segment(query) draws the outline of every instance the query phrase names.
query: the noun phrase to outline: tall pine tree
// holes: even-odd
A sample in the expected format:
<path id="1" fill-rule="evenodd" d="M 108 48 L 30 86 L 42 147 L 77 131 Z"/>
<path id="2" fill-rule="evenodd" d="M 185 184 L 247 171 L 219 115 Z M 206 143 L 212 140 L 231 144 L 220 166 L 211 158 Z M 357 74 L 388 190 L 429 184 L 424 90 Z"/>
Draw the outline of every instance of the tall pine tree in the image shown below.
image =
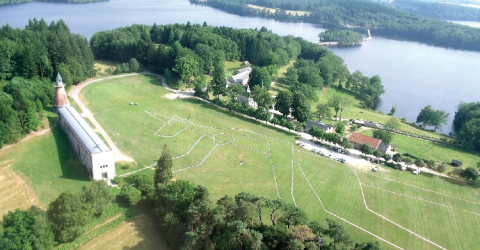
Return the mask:
<path id="1" fill-rule="evenodd" d="M 225 67 L 224 63 L 225 59 L 224 60 L 225 56 L 222 51 L 215 51 L 214 59 L 213 63 L 214 69 L 213 74 L 213 78 L 211 82 L 211 86 L 213 91 L 213 94 L 218 97 L 217 98 L 226 91 Z"/>
<path id="2" fill-rule="evenodd" d="M 158 186 L 159 183 L 166 184 L 173 178 L 172 169 L 173 164 L 169 149 L 167 144 L 165 144 L 162 155 L 161 156 L 157 163 L 157 167 L 156 167 L 154 179 L 155 181 L 155 186 Z"/>

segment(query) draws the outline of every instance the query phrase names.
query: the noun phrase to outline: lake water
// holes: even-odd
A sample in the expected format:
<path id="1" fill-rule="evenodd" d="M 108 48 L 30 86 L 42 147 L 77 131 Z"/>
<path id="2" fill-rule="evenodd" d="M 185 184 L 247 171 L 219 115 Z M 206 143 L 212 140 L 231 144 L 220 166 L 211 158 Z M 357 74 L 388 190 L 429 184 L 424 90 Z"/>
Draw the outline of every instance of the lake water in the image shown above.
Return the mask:
<path id="1" fill-rule="evenodd" d="M 456 105 L 461 101 L 480 101 L 480 53 L 440 48 L 414 42 L 392 40 L 378 37 L 372 32 L 373 39 L 359 46 L 347 47 L 328 47 L 344 59 L 350 71 L 359 70 L 368 76 L 380 75 L 387 93 L 382 96 L 378 110 L 388 112 L 393 105 L 397 108 L 396 116 L 406 118 L 410 121 L 414 121 L 422 107 L 430 104 L 435 109 L 443 109 L 451 114 L 449 124 L 444 127 L 443 132 L 447 133 L 453 131 L 452 123 Z M 98 31 L 136 24 L 150 24 L 187 23 L 202 23 L 206 21 L 209 25 L 242 28 L 260 28 L 264 26 L 278 34 L 299 36 L 313 42 L 317 42 L 319 33 L 326 30 L 313 24 L 297 23 L 285 23 L 267 19 L 237 16 L 205 6 L 192 5 L 186 0 L 169 1 L 165 0 L 111 0 L 104 2 L 78 4 L 56 3 L 28 3 L 0 6 L 0 25 L 8 23 L 13 27 L 23 28 L 31 17 L 43 18 L 48 22 L 54 20 L 63 19 L 73 32 L 80 33 L 89 38 Z"/>

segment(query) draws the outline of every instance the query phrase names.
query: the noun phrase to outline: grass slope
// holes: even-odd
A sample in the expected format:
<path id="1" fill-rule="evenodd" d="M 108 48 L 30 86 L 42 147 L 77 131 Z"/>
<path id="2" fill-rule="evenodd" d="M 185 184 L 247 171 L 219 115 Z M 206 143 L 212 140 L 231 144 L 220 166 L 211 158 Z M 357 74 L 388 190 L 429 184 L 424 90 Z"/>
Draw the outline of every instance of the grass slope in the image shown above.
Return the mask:
<path id="1" fill-rule="evenodd" d="M 33 138 L 5 150 L 0 151 L 0 162 L 9 162 L 13 170 L 21 176 L 31 186 L 38 197 L 42 206 L 45 207 L 61 193 L 65 191 L 79 191 L 84 184 L 90 183 L 87 170 L 79 161 L 67 138 L 58 125 L 53 130 L 45 135 Z"/>
<path id="2" fill-rule="evenodd" d="M 402 153 L 407 153 L 425 159 L 431 159 L 436 161 L 440 164 L 443 162 L 450 163 L 452 159 L 456 159 L 462 161 L 462 167 L 472 167 L 476 168 L 478 162 L 480 162 L 480 155 L 474 151 L 469 151 L 463 148 L 456 146 L 445 145 L 432 142 L 404 136 L 396 134 L 393 134 L 392 144 L 396 147 L 396 151 Z M 365 135 L 372 136 L 373 134 L 373 130 L 367 130 L 360 133 Z M 453 171 L 453 167 L 447 164 L 447 172 Z"/>
<path id="3" fill-rule="evenodd" d="M 299 147 L 291 145 L 296 141 L 293 135 L 218 109 L 194 99 L 170 100 L 163 96 L 168 93 L 161 85 L 157 77 L 141 75 L 103 81 L 86 87 L 81 94 L 98 120 L 123 152 L 128 152 L 138 163 L 139 168 L 154 163 L 160 155 L 164 143 L 169 143 L 173 157 L 187 153 L 199 138 L 203 137 L 187 156 L 174 160 L 174 170 L 190 167 L 203 161 L 202 165 L 175 173 L 175 178 L 184 179 L 208 187 L 214 200 L 225 195 L 234 195 L 243 191 L 271 198 L 279 197 L 276 190 L 284 200 L 293 203 L 292 193 L 292 173 L 293 177 L 293 194 L 297 203 L 313 220 L 336 219 L 324 211 L 313 191 L 320 196 L 327 210 L 357 225 L 406 249 L 437 249 L 433 245 L 385 220 L 366 209 L 363 199 L 359 181 L 352 169 L 345 165 L 327 159 L 296 151 Z M 457 211 L 434 204 L 427 204 L 423 201 L 371 188 L 364 187 L 366 202 L 370 209 L 449 249 L 475 249 L 477 230 L 469 226 L 477 224 L 480 216 Z M 358 173 L 361 182 L 418 196 L 425 199 L 435 199 L 418 190 L 408 190 L 413 185 L 440 193 L 444 192 L 480 203 L 477 189 L 459 185 L 428 175 L 412 176 L 409 172 L 392 171 L 375 174 L 405 183 L 394 182 L 395 186 L 389 187 L 383 178 Z M 368 241 L 377 239 L 343 221 L 355 241 Z M 436 199 L 466 209 L 479 210 L 476 204 L 463 204 L 448 195 Z M 171 122 L 160 130 L 167 120 L 176 115 L 195 123 L 187 127 L 188 122 Z M 298 163 L 312 185 L 313 190 L 301 172 Z M 138 102 L 139 106 L 127 105 L 131 101 Z M 383 249 L 392 249 L 389 245 L 382 243 Z M 156 117 L 149 116 L 145 110 L 155 113 Z M 178 135 L 174 137 L 159 137 L 158 135 Z M 150 169 L 144 174 L 153 174 Z M 232 143 L 224 144 L 234 138 Z M 275 172 L 276 184 L 273 177 Z"/>

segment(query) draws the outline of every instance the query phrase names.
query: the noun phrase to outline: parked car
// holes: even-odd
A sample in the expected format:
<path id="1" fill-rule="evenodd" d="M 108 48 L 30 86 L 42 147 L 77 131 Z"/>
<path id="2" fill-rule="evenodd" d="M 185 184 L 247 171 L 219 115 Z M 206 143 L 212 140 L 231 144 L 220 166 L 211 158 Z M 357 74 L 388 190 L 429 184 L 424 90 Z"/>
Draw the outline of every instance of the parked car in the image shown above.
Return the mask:
<path id="1" fill-rule="evenodd" d="M 377 172 L 379 169 L 379 167 L 375 167 L 372 169 L 373 172 Z"/>

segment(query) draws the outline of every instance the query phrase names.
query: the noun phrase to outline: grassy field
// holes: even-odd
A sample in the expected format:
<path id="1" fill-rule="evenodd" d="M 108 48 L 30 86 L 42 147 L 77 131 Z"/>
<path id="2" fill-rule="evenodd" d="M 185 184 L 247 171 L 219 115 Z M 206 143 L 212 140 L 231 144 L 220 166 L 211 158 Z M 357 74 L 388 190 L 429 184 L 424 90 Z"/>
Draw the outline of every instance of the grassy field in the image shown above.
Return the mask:
<path id="1" fill-rule="evenodd" d="M 152 220 L 147 215 L 141 215 L 124 222 L 112 229 L 82 246 L 78 249 L 85 250 L 106 249 L 133 250 L 148 249 L 169 250 L 171 249 L 162 239 L 158 237 L 159 233 L 156 228 Z"/>
<path id="2" fill-rule="evenodd" d="M 285 85 L 281 83 L 284 76 L 284 75 L 289 67 L 293 66 L 296 60 L 290 60 L 290 61 L 287 65 L 280 67 L 278 71 L 278 75 L 277 79 L 275 79 L 269 91 L 272 95 L 278 95 L 279 90 L 280 91 L 283 91 L 289 89 L 289 86 Z"/>
<path id="3" fill-rule="evenodd" d="M 110 68 L 113 71 L 115 68 L 116 64 L 110 61 L 100 60 L 95 60 L 95 64 L 94 66 L 97 71 L 96 79 L 99 78 L 105 77 L 110 75 L 106 70 Z"/>
<path id="4" fill-rule="evenodd" d="M 392 144 L 397 148 L 396 151 L 402 153 L 407 153 L 425 159 L 431 159 L 436 161 L 440 164 L 443 162 L 450 163 L 453 158 L 463 162 L 463 167 L 472 167 L 476 168 L 478 162 L 480 162 L 480 155 L 476 152 L 467 150 L 461 147 L 445 145 L 396 134 L 393 134 Z M 372 136 L 374 130 L 367 130 L 360 133 L 365 135 Z M 452 171 L 454 168 L 448 165 L 447 172 Z"/>
<path id="5" fill-rule="evenodd" d="M 58 125 L 53 130 L 45 135 L 32 138 L 22 143 L 1 151 L 0 152 L 0 170 L 7 168 L 13 169 L 26 184 L 32 188 L 39 201 L 39 205 L 46 207 L 50 201 L 54 200 L 61 192 L 68 191 L 79 191 L 84 184 L 90 183 L 87 170 L 78 160 L 67 138 Z M 27 192 L 28 188 L 24 190 Z M 7 197 L 2 195 L 1 197 Z"/>
<path id="6" fill-rule="evenodd" d="M 247 5 L 251 8 L 260 9 L 260 10 L 264 9 L 268 11 L 270 11 L 270 13 L 275 13 L 277 9 L 269 8 L 255 5 L 249 4 Z M 303 11 L 293 11 L 287 10 L 286 12 L 291 15 L 304 16 L 305 14 L 309 14 L 309 12 Z"/>
<path id="7" fill-rule="evenodd" d="M 159 158 L 164 144 L 168 143 L 174 158 L 174 176 L 178 179 L 185 179 L 207 187 L 211 193 L 212 200 L 244 191 L 270 198 L 280 197 L 303 208 L 312 219 L 322 221 L 327 218 L 334 219 L 343 223 L 355 241 L 380 240 L 351 225 L 356 225 L 384 239 L 405 249 L 438 249 L 434 245 L 386 220 L 378 215 L 384 216 L 406 228 L 448 249 L 474 249 L 480 230 L 476 225 L 480 222 L 480 199 L 478 190 L 431 175 L 414 176 L 410 173 L 389 169 L 371 175 L 354 171 L 348 166 L 322 157 L 314 156 L 294 145 L 296 136 L 221 110 L 210 105 L 193 99 L 171 100 L 164 97 L 169 92 L 162 87 L 158 77 L 142 75 L 113 79 L 90 85 L 81 93 L 81 98 L 88 100 L 89 108 L 122 152 L 127 153 L 135 159 L 139 168 L 153 164 Z M 317 195 L 323 203 L 327 211 L 352 223 L 345 223 L 325 211 L 319 201 Z M 381 242 L 383 249 L 394 249 L 389 244 Z M 428 202 L 417 198 L 428 199 L 448 206 Z M 130 101 L 139 102 L 138 106 L 127 105 Z M 144 174 L 153 174 L 152 170 L 145 170 Z M 404 196 L 391 192 L 404 192 Z M 118 174 L 127 170 L 117 169 Z M 366 209 L 366 205 L 377 214 Z"/>

